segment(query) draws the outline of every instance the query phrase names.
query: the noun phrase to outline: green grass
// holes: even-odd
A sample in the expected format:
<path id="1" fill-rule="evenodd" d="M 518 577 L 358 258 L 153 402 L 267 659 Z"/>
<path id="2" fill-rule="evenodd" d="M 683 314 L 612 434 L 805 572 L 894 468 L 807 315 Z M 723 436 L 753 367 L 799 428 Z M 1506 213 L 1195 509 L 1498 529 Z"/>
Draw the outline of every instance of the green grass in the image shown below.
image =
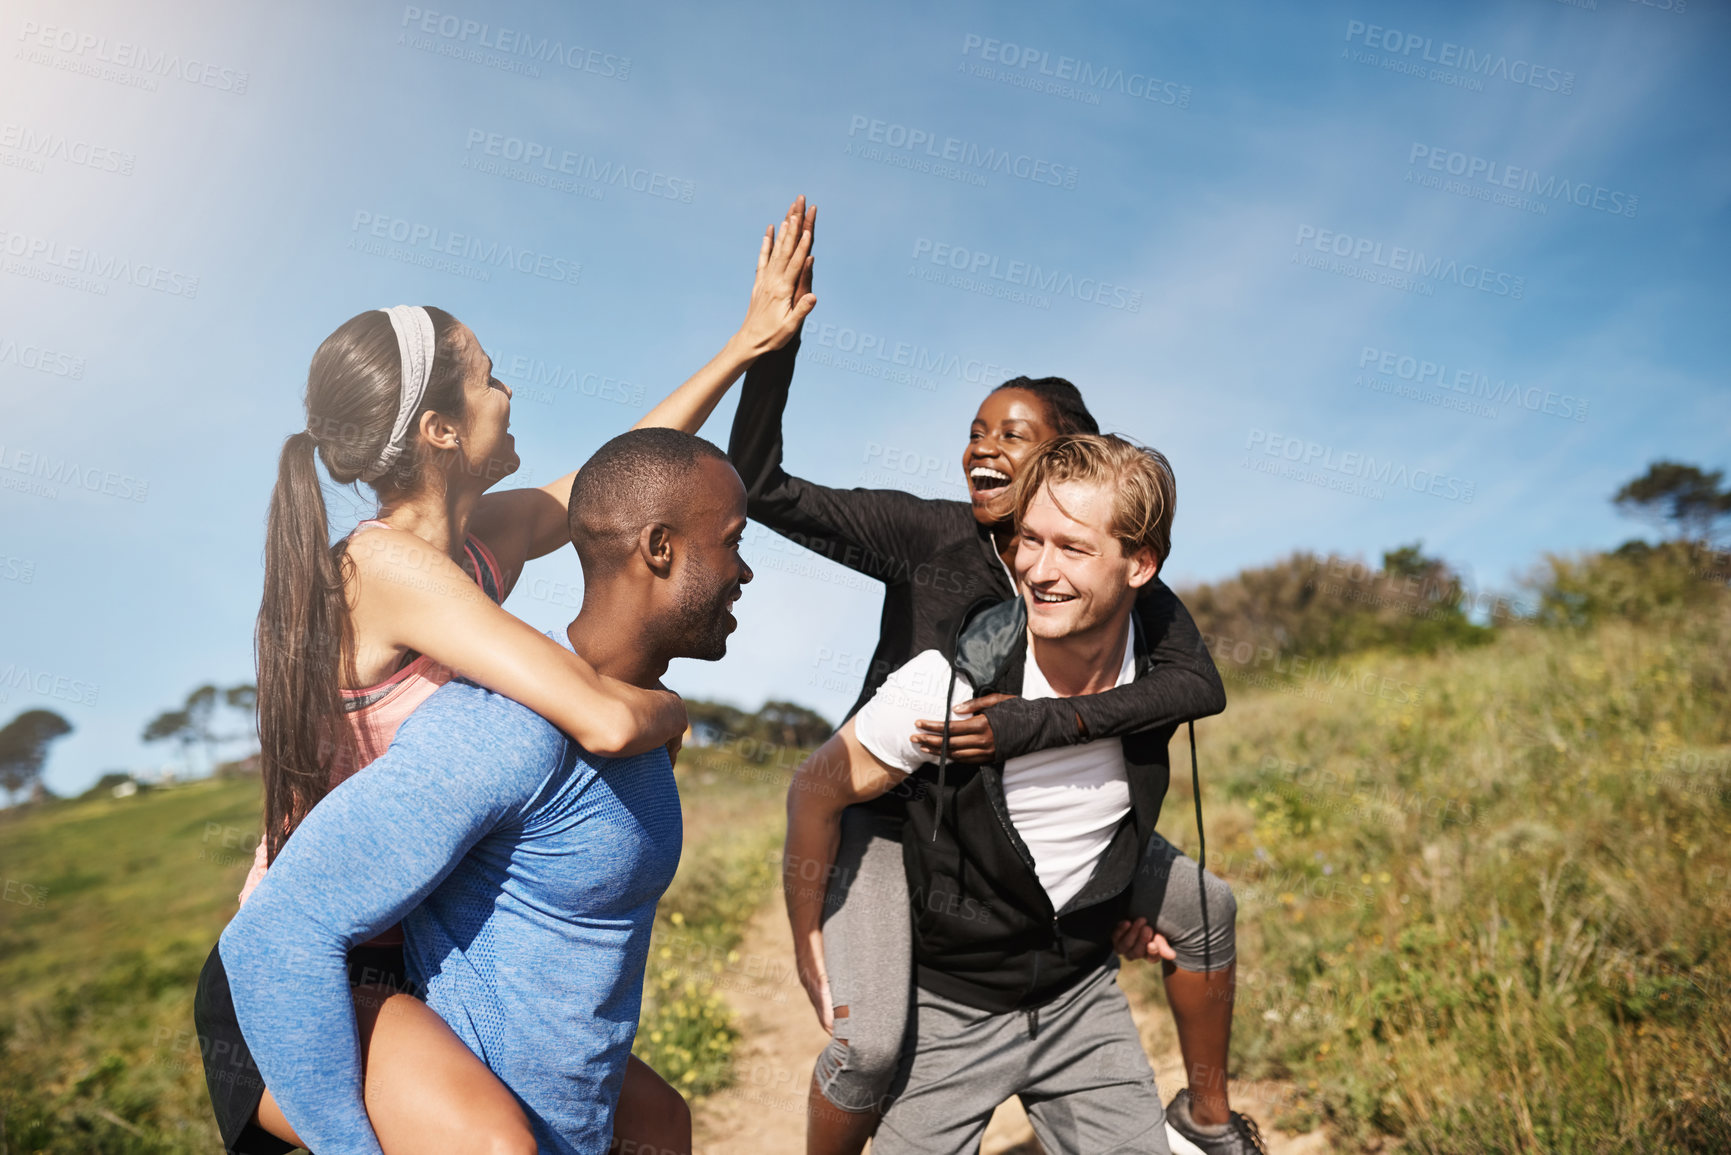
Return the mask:
<path id="1" fill-rule="evenodd" d="M 0 1155 L 40 1151 L 57 1155 L 220 1151 L 210 1113 L 190 1011 L 197 973 L 231 913 L 258 830 L 259 796 L 256 780 L 212 780 L 126 798 L 60 803 L 0 815 L 0 986 Z M 642 1054 L 691 1094 L 724 1086 L 735 1032 L 715 991 L 719 972 L 749 916 L 772 892 L 786 767 L 751 767 L 715 750 L 689 750 L 679 760 L 688 838 L 679 872 L 659 912 L 655 948 L 703 943 L 704 974 L 686 965 L 673 986 L 660 978 L 669 968 L 652 966 L 644 1012 Z"/>
<path id="2" fill-rule="evenodd" d="M 1609 619 L 1586 631 L 1511 626 L 1484 645 L 1425 657 L 1373 652 L 1342 659 L 1352 677 L 1233 689 L 1229 713 L 1200 727 L 1211 865 L 1232 882 L 1240 902 L 1240 986 L 1234 1045 L 1238 1075 L 1296 1089 L 1297 1097 L 1244 1105 L 1288 1129 L 1327 1124 L 1342 1150 L 1453 1153 L 1723 1152 L 1731 1149 L 1731 646 L 1731 611 L 1723 599 L 1639 625 Z M 258 819 L 254 783 L 207 782 L 131 799 L 59 804 L 0 819 L 0 988 L 0 1097 L 6 1153 L 216 1150 L 189 1016 L 194 976 L 231 909 Z M 694 750 L 680 760 L 688 839 L 681 869 L 657 916 L 638 1051 L 693 1096 L 725 1086 L 736 1032 L 724 998 L 741 984 L 785 980 L 791 961 L 739 958 L 746 921 L 773 892 L 787 762 L 757 766 L 716 750 Z M 1182 846 L 1195 845 L 1182 735 L 1163 830 Z M 1158 997 L 1151 967 L 1125 970 Z"/>
<path id="3" fill-rule="evenodd" d="M 222 927 L 249 864 L 257 825 L 258 797 L 254 782 L 210 781 L 126 798 L 52 805 L 0 821 L 0 869 L 16 898 L 29 886 L 31 902 L 0 902 L 0 986 L 6 990 L 6 1011 L 0 1018 L 0 1098 L 7 1152 L 154 1152 L 221 1148 L 209 1116 L 189 1007 L 198 970 Z"/>
<path id="4" fill-rule="evenodd" d="M 736 949 L 753 914 L 770 898 L 779 881 L 785 792 L 792 765 L 754 765 L 704 749 L 681 754 L 681 787 L 687 823 L 687 846 L 676 878 L 658 908 L 645 982 L 645 1000 L 634 1052 L 688 1096 L 704 1096 L 731 1083 L 730 1057 L 739 1034 L 726 999 L 726 991 L 761 978 L 756 960 L 743 960 Z"/>
<path id="5" fill-rule="evenodd" d="M 1200 728 L 1211 865 L 1232 882 L 1239 899 L 1242 956 L 1234 1048 L 1241 1077 L 1295 1080 L 1301 1098 L 1277 1105 L 1281 1122 L 1296 1129 L 1327 1121 L 1346 1150 L 1375 1150 L 1392 1137 L 1410 1152 L 1731 1152 L 1731 652 L 1731 611 L 1722 597 L 1714 607 L 1641 626 L 1611 620 L 1588 632 L 1512 627 L 1487 646 L 1426 658 L 1369 652 L 1350 660 L 1353 669 L 1396 685 L 1390 698 L 1334 688 L 1329 697 L 1239 689 L 1226 715 Z M 1194 849 L 1188 776 L 1181 775 L 1161 823 L 1170 837 Z"/>

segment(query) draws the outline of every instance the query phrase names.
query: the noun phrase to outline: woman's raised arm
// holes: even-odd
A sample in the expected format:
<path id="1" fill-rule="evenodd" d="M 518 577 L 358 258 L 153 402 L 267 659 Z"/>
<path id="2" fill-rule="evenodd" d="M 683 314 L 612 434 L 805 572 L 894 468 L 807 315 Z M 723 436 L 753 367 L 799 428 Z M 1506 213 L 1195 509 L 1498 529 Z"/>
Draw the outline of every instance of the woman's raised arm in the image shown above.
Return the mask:
<path id="1" fill-rule="evenodd" d="M 790 342 L 816 302 L 811 292 L 811 250 L 816 213 L 800 196 L 793 204 L 778 228 L 769 226 L 761 242 L 755 279 L 745 320 L 713 358 L 645 415 L 633 428 L 662 427 L 696 433 L 728 390 L 755 359 Z M 491 548 L 508 578 L 513 579 L 526 560 L 550 554 L 568 543 L 567 507 L 576 471 L 541 487 L 507 490 L 480 498 L 468 527 Z"/>
<path id="2" fill-rule="evenodd" d="M 635 427 L 666 427 L 696 433 L 728 390 L 755 359 L 786 344 L 796 335 L 816 301 L 810 290 L 816 213 L 800 195 L 790 207 L 779 228 L 767 227 L 762 239 L 753 288 L 745 320 L 716 356 L 641 419 Z"/>

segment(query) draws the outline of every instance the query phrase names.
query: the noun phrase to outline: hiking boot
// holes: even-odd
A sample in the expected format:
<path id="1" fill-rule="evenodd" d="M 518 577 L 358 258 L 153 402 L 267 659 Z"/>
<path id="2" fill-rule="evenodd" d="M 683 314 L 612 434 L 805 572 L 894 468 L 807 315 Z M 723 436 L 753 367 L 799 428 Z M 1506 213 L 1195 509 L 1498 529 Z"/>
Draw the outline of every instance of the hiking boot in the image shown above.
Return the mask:
<path id="1" fill-rule="evenodd" d="M 1187 1088 L 1178 1092 L 1166 1109 L 1168 1139 L 1173 1155 L 1269 1155 L 1255 1121 L 1233 1110 L 1226 1124 L 1205 1127 L 1193 1122 L 1190 1113 L 1190 1094 Z"/>

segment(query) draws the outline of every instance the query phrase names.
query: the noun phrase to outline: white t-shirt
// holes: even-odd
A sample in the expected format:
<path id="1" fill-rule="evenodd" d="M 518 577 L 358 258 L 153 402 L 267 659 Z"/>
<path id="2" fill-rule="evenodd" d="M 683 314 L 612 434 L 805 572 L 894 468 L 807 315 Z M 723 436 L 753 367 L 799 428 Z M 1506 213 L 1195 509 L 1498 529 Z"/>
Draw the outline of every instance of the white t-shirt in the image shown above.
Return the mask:
<path id="1" fill-rule="evenodd" d="M 1131 804 L 1121 740 L 1110 738 L 1013 757 L 1005 764 L 1003 782 L 1009 815 L 1033 857 L 1039 880 L 1057 910 L 1084 887 Z M 866 749 L 893 768 L 911 772 L 932 759 L 912 743 L 916 720 L 941 718 L 951 669 L 938 650 L 927 650 L 896 670 L 854 719 L 857 736 Z M 1056 697 L 1037 662 L 1029 640 L 1022 697 L 1034 698 Z M 1115 685 L 1122 686 L 1134 679 L 1134 620 Z M 959 703 L 975 696 L 969 679 L 958 673 L 952 702 Z"/>

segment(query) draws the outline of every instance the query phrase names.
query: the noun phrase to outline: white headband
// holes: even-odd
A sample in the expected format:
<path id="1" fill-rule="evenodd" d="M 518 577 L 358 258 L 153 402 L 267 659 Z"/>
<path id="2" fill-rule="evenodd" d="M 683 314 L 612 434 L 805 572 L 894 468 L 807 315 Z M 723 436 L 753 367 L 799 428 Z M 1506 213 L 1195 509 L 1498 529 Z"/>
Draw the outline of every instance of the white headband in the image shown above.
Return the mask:
<path id="1" fill-rule="evenodd" d="M 370 483 L 388 472 L 402 452 L 412 423 L 420 408 L 421 400 L 429 380 L 435 353 L 436 337 L 431 317 L 423 307 L 400 305 L 380 310 L 389 316 L 397 339 L 401 368 L 398 408 L 391 435 L 370 468 L 360 476 Z"/>

